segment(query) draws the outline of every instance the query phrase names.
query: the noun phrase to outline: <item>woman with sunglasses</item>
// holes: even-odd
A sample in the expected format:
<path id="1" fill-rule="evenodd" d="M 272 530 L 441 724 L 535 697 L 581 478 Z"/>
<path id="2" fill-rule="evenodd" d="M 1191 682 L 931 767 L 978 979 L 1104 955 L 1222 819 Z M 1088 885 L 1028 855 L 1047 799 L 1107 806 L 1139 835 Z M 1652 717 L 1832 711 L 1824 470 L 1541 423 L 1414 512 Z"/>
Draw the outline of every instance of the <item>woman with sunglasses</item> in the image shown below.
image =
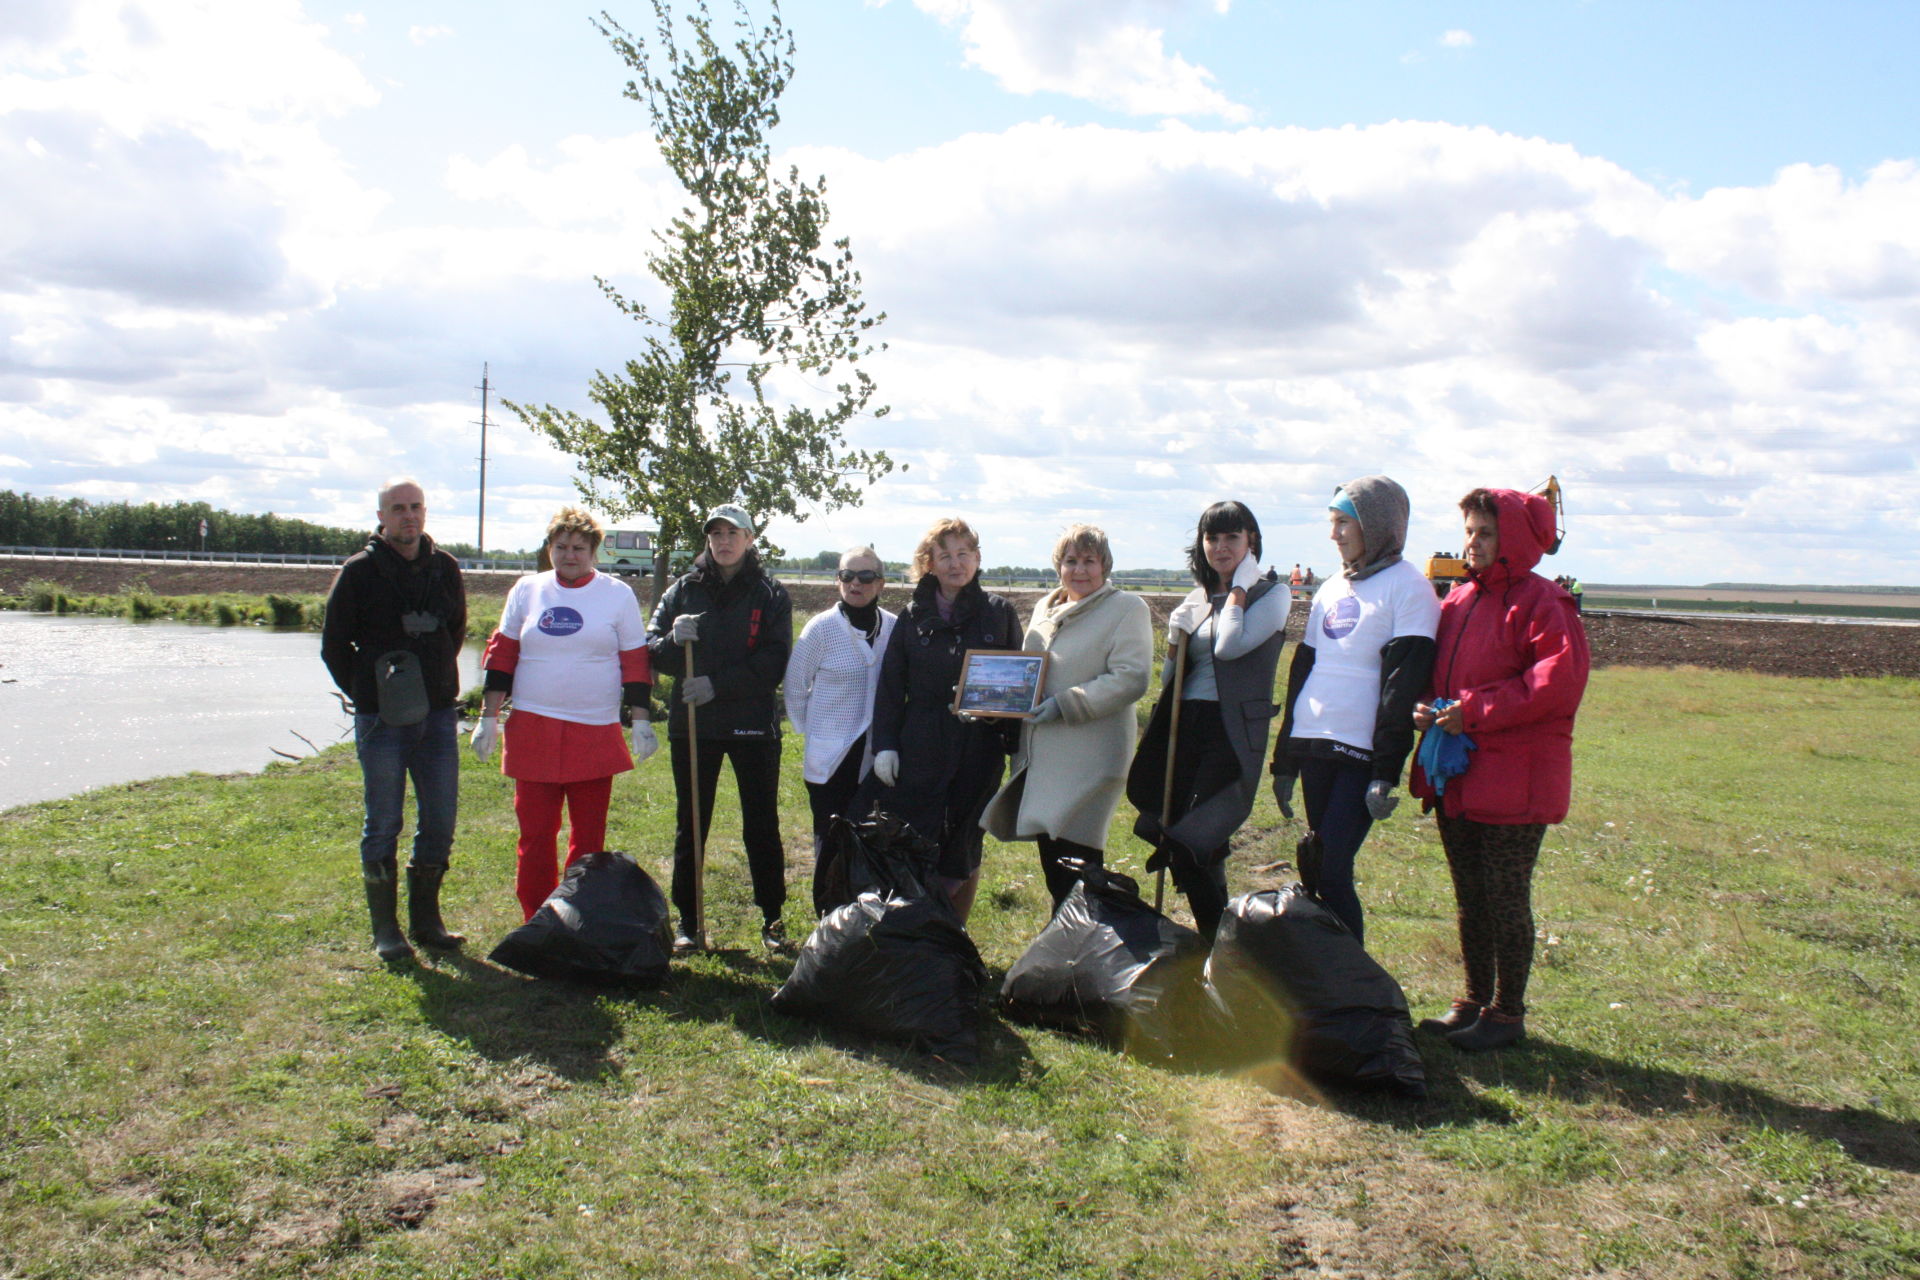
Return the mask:
<path id="1" fill-rule="evenodd" d="M 837 574 L 838 605 L 811 618 L 796 641 L 785 675 L 785 709 L 794 729 L 804 737 L 803 775 L 811 808 L 817 903 L 821 845 L 833 817 L 850 813 L 850 801 L 873 765 L 869 734 L 882 660 L 897 617 L 877 603 L 885 583 L 884 567 L 873 547 L 859 546 L 842 553 Z"/>

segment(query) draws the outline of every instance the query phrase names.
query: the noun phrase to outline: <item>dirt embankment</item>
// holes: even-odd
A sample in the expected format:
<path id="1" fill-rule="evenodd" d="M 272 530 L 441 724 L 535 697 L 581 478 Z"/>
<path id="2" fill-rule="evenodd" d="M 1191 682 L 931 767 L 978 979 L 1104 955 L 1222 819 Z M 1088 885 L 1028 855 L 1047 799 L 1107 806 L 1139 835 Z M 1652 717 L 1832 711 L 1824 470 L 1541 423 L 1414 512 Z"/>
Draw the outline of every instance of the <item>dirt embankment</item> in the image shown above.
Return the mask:
<path id="1" fill-rule="evenodd" d="M 1791 676 L 1898 676 L 1920 679 L 1920 628 L 1759 620 L 1655 619 L 1593 613 L 1585 619 L 1595 665 L 1696 666 Z M 82 594 L 113 594 L 139 587 L 159 595 L 220 593 L 325 593 L 333 579 L 334 567 L 233 564 L 132 563 L 0 557 L 0 593 L 18 593 L 30 580 L 56 581 Z M 829 607 L 836 597 L 832 585 L 820 582 L 789 583 L 796 611 L 805 615 Z M 468 589 L 471 594 L 504 596 L 517 572 L 468 573 Z M 1025 617 L 1042 592 L 1026 589 L 1003 591 Z M 1163 623 L 1178 595 L 1146 596 L 1158 622 Z M 905 606 L 910 595 L 903 586 L 887 590 L 883 603 L 894 610 Z M 1295 604 L 1289 636 L 1297 640 L 1306 616 L 1305 600 Z"/>
<path id="2" fill-rule="evenodd" d="M 241 563 L 132 562 L 16 557 L 0 557 L 0 594 L 18 594 L 29 581 L 51 581 L 79 594 L 109 595 L 142 589 L 156 595 L 247 594 L 326 594 L 338 569 L 336 565 L 284 565 Z M 469 591 L 504 596 L 518 572 L 488 572 L 466 574 Z"/>

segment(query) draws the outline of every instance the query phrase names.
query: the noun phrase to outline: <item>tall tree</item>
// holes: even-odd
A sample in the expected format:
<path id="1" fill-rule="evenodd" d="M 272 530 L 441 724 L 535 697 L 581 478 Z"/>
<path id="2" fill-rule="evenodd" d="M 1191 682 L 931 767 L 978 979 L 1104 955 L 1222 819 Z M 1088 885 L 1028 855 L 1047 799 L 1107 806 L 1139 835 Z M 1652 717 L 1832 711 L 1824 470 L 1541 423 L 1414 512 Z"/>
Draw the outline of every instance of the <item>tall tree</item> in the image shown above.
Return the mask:
<path id="1" fill-rule="evenodd" d="M 699 545 L 705 511 L 739 497 L 759 521 L 858 503 L 862 488 L 894 468 L 886 453 L 849 448 L 842 429 L 872 398 L 876 385 L 858 362 L 877 349 L 867 334 L 885 315 L 868 315 L 846 238 L 821 249 L 827 218 L 824 177 L 808 184 L 792 166 L 783 176 L 772 167 L 767 133 L 779 123 L 778 99 L 793 75 L 793 40 L 774 3 L 766 26 L 756 28 L 743 0 L 735 0 L 740 36 L 728 50 L 715 38 L 705 1 L 686 20 L 688 39 L 682 44 L 667 0 L 654 0 L 658 41 L 651 47 L 603 14 L 594 24 L 635 74 L 624 94 L 647 105 L 662 158 L 684 187 L 689 203 L 657 237 L 647 268 L 668 293 L 664 314 L 628 298 L 602 277 L 595 281 L 616 307 L 646 327 L 642 351 L 619 376 L 596 371 L 588 396 L 604 412 L 605 423 L 551 406 L 508 406 L 575 459 L 584 477 L 575 482 L 585 500 L 617 517 L 644 512 L 658 524 L 654 596 L 663 589 L 672 551 Z M 770 402 L 767 380 L 782 367 L 796 372 L 817 392 L 830 380 L 833 389 L 810 404 Z"/>

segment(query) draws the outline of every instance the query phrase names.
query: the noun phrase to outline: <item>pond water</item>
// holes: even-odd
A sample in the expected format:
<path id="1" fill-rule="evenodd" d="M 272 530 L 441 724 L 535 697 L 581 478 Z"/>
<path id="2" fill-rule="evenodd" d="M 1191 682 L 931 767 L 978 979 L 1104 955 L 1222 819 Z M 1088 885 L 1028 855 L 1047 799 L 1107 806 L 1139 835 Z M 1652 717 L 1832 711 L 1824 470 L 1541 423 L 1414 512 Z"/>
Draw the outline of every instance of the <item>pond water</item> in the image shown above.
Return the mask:
<path id="1" fill-rule="evenodd" d="M 98 786 L 195 771 L 220 773 L 258 770 L 277 759 L 274 748 L 299 757 L 351 737 L 351 717 L 342 711 L 320 658 L 318 633 L 22 613 L 0 610 L 0 808 L 71 795 Z M 460 659 L 462 688 L 479 682 L 478 650 L 469 646 Z"/>

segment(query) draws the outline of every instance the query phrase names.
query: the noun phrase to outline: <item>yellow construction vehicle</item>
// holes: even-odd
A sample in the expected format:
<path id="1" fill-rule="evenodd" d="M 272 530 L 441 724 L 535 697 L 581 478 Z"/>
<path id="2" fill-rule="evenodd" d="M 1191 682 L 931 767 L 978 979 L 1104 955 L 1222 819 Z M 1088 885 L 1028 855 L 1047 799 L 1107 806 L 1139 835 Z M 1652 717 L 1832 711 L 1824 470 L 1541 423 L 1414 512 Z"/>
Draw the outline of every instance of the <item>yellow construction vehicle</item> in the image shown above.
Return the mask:
<path id="1" fill-rule="evenodd" d="M 1454 585 L 1466 580 L 1466 566 L 1462 554 L 1457 551 L 1437 551 L 1430 556 L 1425 571 L 1437 594 L 1444 597 Z M 1565 516 L 1561 486 L 1555 476 L 1550 475 L 1545 482 L 1533 488 L 1530 492 L 1547 498 L 1554 512 L 1555 534 L 1551 544 L 1545 548 L 1546 554 L 1556 554 L 1565 538 Z"/>

